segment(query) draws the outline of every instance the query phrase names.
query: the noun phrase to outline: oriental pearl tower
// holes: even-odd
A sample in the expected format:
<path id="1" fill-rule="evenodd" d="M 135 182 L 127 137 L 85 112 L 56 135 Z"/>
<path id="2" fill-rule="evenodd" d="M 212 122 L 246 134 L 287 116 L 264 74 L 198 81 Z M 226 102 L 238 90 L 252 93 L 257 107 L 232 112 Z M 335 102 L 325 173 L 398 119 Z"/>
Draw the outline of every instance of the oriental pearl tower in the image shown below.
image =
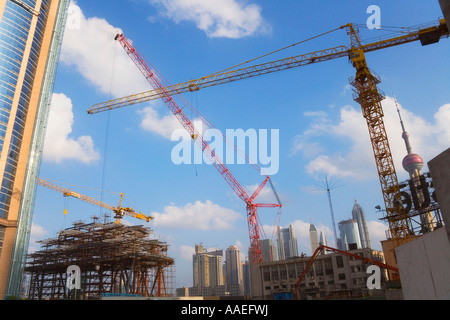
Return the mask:
<path id="1" fill-rule="evenodd" d="M 415 153 L 413 153 L 409 139 L 409 135 L 406 131 L 403 121 L 401 117 L 400 110 L 398 106 L 397 101 L 394 94 L 394 98 L 396 105 L 397 111 L 400 119 L 400 123 L 402 128 L 402 137 L 405 142 L 407 154 L 403 159 L 402 164 L 403 168 L 409 173 L 411 179 L 418 178 L 421 174 L 421 170 L 423 167 L 424 162 L 421 156 Z"/>
<path id="2" fill-rule="evenodd" d="M 414 185 L 420 184 L 419 180 L 424 163 L 424 162 L 421 156 L 417 154 L 412 152 L 412 148 L 409 139 L 409 135 L 406 131 L 395 96 L 394 94 L 394 98 L 402 129 L 402 137 L 405 143 L 407 154 L 403 159 L 402 164 L 403 167 L 409 174 L 411 181 L 413 181 Z M 426 213 L 421 215 L 422 231 L 433 231 L 433 217 L 429 214 Z M 422 198 L 422 203 L 424 196 L 418 195 L 419 198 Z"/>

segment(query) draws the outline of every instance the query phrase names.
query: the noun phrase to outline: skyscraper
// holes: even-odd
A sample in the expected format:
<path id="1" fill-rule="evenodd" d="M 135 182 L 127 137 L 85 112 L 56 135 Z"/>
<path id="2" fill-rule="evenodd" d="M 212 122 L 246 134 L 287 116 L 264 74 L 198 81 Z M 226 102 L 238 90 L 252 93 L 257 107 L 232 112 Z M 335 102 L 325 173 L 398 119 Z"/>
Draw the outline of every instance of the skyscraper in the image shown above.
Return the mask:
<path id="1" fill-rule="evenodd" d="M 0 5 L 0 177 L 1 181 L 0 198 L 0 300 L 7 295 L 19 295 L 21 286 L 26 254 L 27 253 L 38 170 L 39 169 L 47 119 L 53 86 L 67 14 L 69 0 L 1 0 Z"/>
<path id="2" fill-rule="evenodd" d="M 243 288 L 244 285 L 243 280 L 243 268 L 241 256 L 241 252 L 237 246 L 229 246 L 226 251 L 226 259 L 225 263 L 226 277 L 226 282 L 227 288 L 232 296 L 237 296 L 242 295 L 244 291 Z"/>
<path id="3" fill-rule="evenodd" d="M 317 229 L 315 227 L 311 222 L 309 232 L 310 237 L 311 253 L 312 254 L 314 254 L 315 250 L 319 247 L 319 242 Z"/>
<path id="4" fill-rule="evenodd" d="M 223 273 L 223 250 L 217 250 L 209 252 L 208 253 L 201 244 L 199 245 L 195 245 L 195 252 L 193 256 L 193 286 L 198 288 L 200 293 L 204 287 L 215 287 L 220 286 L 224 284 Z"/>
<path id="5" fill-rule="evenodd" d="M 371 248 L 371 243 L 370 239 L 367 225 L 363 208 L 362 208 L 355 198 L 355 203 L 352 210 L 352 218 L 357 222 L 360 238 L 362 248 Z"/>
<path id="6" fill-rule="evenodd" d="M 292 257 L 298 256 L 298 248 L 297 241 L 293 227 L 293 225 L 289 225 L 288 228 L 284 228 L 278 227 L 277 233 L 278 249 L 278 256 L 279 260 L 283 260 L 288 259 Z"/>
<path id="7" fill-rule="evenodd" d="M 360 238 L 357 221 L 353 219 L 344 220 L 339 222 L 339 227 L 342 245 L 342 250 L 352 250 L 361 249 L 361 243 Z"/>
<path id="8" fill-rule="evenodd" d="M 270 239 L 264 239 L 262 240 L 261 241 L 261 249 L 263 257 L 263 261 L 266 262 L 278 261 L 275 247 L 272 240 Z"/>
<path id="9" fill-rule="evenodd" d="M 209 283 L 211 287 L 215 287 L 219 286 L 224 285 L 223 266 L 223 250 L 214 250 L 216 251 L 207 252 L 209 263 Z"/>
<path id="10" fill-rule="evenodd" d="M 195 245 L 195 252 L 193 256 L 193 286 L 199 288 L 205 287 L 209 286 L 209 262 L 208 258 L 203 249 L 203 245 Z"/>

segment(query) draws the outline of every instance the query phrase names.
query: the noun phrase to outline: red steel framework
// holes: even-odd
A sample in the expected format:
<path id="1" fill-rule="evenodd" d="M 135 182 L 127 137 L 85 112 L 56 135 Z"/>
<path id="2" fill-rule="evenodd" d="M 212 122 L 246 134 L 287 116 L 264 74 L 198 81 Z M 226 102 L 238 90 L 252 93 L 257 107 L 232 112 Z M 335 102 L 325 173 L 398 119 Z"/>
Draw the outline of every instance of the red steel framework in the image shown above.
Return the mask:
<path id="1" fill-rule="evenodd" d="M 164 80 L 157 76 L 157 72 L 155 68 L 150 67 L 143 57 L 133 45 L 131 41 L 122 34 L 118 34 L 115 38 L 122 46 L 126 52 L 153 88 L 157 91 L 164 102 L 173 114 L 179 121 L 207 157 L 241 200 L 245 202 L 246 206 L 247 218 L 249 233 L 252 262 L 257 263 L 263 262 L 263 258 L 261 246 L 261 238 L 257 212 L 258 208 L 281 208 L 282 204 L 255 203 L 253 202 L 257 196 L 265 186 L 271 177 L 265 175 L 265 179 L 251 196 L 250 196 L 219 157 L 217 155 L 191 121 L 175 101 L 171 93 L 166 89 L 167 85 L 163 85 Z"/>
<path id="2" fill-rule="evenodd" d="M 301 282 L 309 269 L 315 260 L 319 253 L 325 250 L 331 251 L 352 257 L 356 259 L 363 260 L 364 263 L 370 263 L 378 266 L 384 268 L 391 270 L 398 273 L 398 269 L 397 268 L 380 262 L 375 260 L 363 257 L 362 256 L 345 251 L 323 245 L 321 245 L 315 250 L 302 274 L 300 276 L 296 283 L 295 290 L 297 300 L 299 300 L 298 289 Z"/>

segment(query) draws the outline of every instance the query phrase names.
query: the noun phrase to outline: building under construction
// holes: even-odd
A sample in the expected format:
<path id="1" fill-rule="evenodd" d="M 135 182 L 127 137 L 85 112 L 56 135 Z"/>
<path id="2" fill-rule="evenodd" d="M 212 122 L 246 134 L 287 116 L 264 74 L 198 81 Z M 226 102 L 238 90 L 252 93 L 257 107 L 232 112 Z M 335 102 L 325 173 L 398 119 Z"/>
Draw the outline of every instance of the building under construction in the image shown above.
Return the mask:
<path id="1" fill-rule="evenodd" d="M 116 223 L 100 223 L 98 218 L 94 217 L 92 223 L 75 222 L 72 227 L 59 231 L 57 238 L 40 241 L 42 249 L 29 255 L 26 270 L 28 281 L 26 296 L 31 299 L 65 299 L 72 298 L 85 299 L 120 294 L 133 295 L 145 297 L 155 297 L 169 296 L 173 294 L 173 279 L 174 259 L 167 256 L 168 245 L 158 240 L 150 239 L 151 230 L 142 226 L 128 226 Z M 69 266 L 76 266 L 80 271 L 80 290 L 70 290 L 67 279 Z"/>

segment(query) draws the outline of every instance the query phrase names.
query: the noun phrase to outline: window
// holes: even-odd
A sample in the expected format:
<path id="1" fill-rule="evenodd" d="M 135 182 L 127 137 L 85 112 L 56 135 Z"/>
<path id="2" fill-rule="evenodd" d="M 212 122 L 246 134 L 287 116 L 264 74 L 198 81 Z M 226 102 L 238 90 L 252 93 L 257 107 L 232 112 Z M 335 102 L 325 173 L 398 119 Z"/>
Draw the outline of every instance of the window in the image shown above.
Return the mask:
<path id="1" fill-rule="evenodd" d="M 287 275 L 286 266 L 282 265 L 281 267 L 280 265 L 280 279 L 283 280 L 287 280 Z"/>
<path id="2" fill-rule="evenodd" d="M 296 264 L 297 272 L 297 277 L 301 277 L 300 276 L 303 272 L 305 268 L 304 264 L 301 262 L 300 262 Z"/>
<path id="3" fill-rule="evenodd" d="M 323 269 L 322 261 L 318 260 L 320 261 L 315 261 L 314 264 L 315 271 L 317 276 L 323 275 L 324 274 Z"/>
<path id="4" fill-rule="evenodd" d="M 270 281 L 270 271 L 269 267 L 264 267 L 263 270 L 263 280 L 266 281 Z"/>
<path id="5" fill-rule="evenodd" d="M 274 281 L 278 281 L 279 279 L 279 274 L 277 266 L 272 266 L 271 275 L 272 273 L 272 280 Z"/>
<path id="6" fill-rule="evenodd" d="M 295 273 L 295 265 L 293 264 L 289 264 L 288 267 L 288 275 L 290 279 L 294 279 L 296 278 Z"/>
<path id="7" fill-rule="evenodd" d="M 360 265 L 354 265 L 356 266 L 351 266 L 351 271 L 355 273 L 358 272 L 362 272 L 363 270 L 362 271 L 362 266 Z"/>
<path id="8" fill-rule="evenodd" d="M 343 257 L 341 256 L 336 256 L 336 259 L 337 267 L 340 268 L 344 267 Z"/>

